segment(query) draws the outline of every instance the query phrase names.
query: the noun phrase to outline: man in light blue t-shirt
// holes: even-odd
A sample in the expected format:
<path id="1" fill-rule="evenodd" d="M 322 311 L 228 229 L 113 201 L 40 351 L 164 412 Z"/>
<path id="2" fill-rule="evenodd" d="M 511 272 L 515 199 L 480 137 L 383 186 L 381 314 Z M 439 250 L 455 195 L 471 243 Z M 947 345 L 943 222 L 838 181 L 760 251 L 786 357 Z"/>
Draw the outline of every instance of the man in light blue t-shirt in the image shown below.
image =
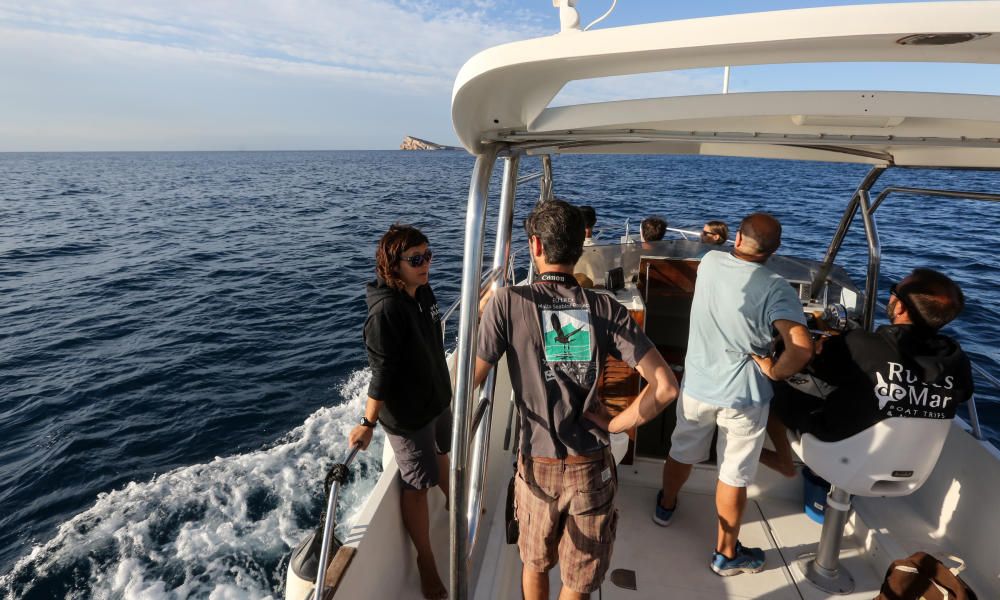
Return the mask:
<path id="1" fill-rule="evenodd" d="M 812 357 L 812 343 L 799 299 L 788 282 L 763 264 L 780 246 L 781 224 L 769 214 L 755 213 L 742 220 L 733 252 L 709 251 L 699 265 L 690 319 L 690 328 L 681 398 L 677 405 L 677 424 L 671 439 L 671 450 L 663 472 L 663 489 L 658 495 L 653 521 L 664 526 L 669 524 L 677 504 L 677 496 L 696 463 L 708 460 L 713 433 L 718 428 L 717 456 L 719 471 L 716 495 L 718 515 L 718 539 L 710 567 L 722 576 L 761 571 L 765 560 L 762 549 L 743 547 L 737 540 L 746 499 L 746 489 L 754 480 L 763 443 L 772 389 L 770 380 L 785 379 L 802 369 Z M 764 359 L 759 367 L 752 357 L 769 354 L 773 330 L 778 330 L 787 348 L 778 360 Z"/>

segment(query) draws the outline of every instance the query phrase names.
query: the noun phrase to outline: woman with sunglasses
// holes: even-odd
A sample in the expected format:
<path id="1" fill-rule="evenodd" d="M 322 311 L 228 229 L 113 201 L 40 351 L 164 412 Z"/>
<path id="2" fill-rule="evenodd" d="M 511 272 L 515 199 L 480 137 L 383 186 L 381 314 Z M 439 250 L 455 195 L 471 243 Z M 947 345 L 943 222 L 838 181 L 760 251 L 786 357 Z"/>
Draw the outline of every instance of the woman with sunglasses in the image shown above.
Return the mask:
<path id="1" fill-rule="evenodd" d="M 703 230 L 700 236 L 700 241 L 703 243 L 719 245 L 724 245 L 728 239 L 729 232 L 728 227 L 723 221 L 709 221 L 703 226 Z"/>
<path id="2" fill-rule="evenodd" d="M 398 465 L 402 491 L 400 504 L 404 525 L 416 549 L 422 592 L 425 598 L 447 598 L 447 592 L 437 570 L 429 536 L 428 490 L 438 486 L 448 498 L 448 454 L 451 444 L 451 382 L 444 351 L 440 312 L 429 282 L 429 269 L 432 256 L 426 236 L 413 226 L 394 224 L 381 239 L 376 250 L 376 279 L 367 286 L 368 315 L 364 326 L 364 337 L 372 373 L 365 413 L 350 434 L 350 445 L 360 444 L 362 451 L 368 447 L 376 425 L 381 423 Z"/>

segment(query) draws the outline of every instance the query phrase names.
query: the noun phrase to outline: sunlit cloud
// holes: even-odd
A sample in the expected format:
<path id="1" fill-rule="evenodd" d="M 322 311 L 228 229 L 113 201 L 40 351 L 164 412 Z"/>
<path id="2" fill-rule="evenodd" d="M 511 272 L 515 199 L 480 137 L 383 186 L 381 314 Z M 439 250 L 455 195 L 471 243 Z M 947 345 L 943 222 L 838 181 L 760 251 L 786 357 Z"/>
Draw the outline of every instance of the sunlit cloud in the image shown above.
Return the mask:
<path id="1" fill-rule="evenodd" d="M 234 67 L 262 70 L 287 75 L 380 81 L 424 92 L 437 88 L 448 89 L 462 61 L 483 48 L 544 33 L 527 13 L 515 12 L 504 19 L 493 18 L 493 2 L 469 2 L 447 8 L 432 2 L 391 2 L 379 0 L 360 2 L 334 2 L 311 0 L 262 1 L 179 1 L 167 3 L 121 3 L 102 0 L 0 4 L 0 24 L 8 35 L 21 31 L 20 41 L 26 44 L 78 45 L 77 50 L 100 54 L 100 46 L 140 59 L 215 62 Z"/>

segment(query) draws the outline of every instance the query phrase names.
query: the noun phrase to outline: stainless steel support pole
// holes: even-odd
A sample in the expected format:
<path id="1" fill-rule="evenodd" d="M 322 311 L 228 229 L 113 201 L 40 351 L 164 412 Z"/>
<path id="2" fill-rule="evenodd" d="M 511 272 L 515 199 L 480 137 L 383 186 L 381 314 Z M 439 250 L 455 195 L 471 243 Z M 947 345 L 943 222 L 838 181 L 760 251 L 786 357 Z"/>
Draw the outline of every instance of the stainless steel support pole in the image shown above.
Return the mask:
<path id="1" fill-rule="evenodd" d="M 833 238 L 828 248 L 821 266 L 811 284 L 813 299 L 817 298 L 831 269 L 857 211 L 859 206 L 858 195 L 861 190 L 869 190 L 888 167 L 879 165 L 872 168 L 865 177 L 854 193 L 844 213 Z"/>
<path id="2" fill-rule="evenodd" d="M 839 563 L 839 556 L 841 541 L 850 509 L 850 494 L 836 487 L 832 487 L 828 495 L 820 541 L 816 554 L 807 554 L 800 556 L 795 565 L 808 581 L 825 592 L 836 594 L 850 594 L 854 588 L 853 577 Z"/>
<path id="3" fill-rule="evenodd" d="M 975 400 L 975 395 L 969 400 L 969 411 L 974 437 L 979 440 L 985 440 L 982 432 Z M 972 368 L 977 372 L 1000 391 L 1000 381 L 982 367 L 975 363 L 971 363 Z"/>
<path id="4" fill-rule="evenodd" d="M 473 381 L 478 323 L 478 305 L 483 253 L 483 238 L 485 230 L 485 217 L 489 184 L 498 149 L 495 145 L 488 145 L 477 157 L 470 184 L 466 218 L 460 316 L 456 357 L 456 382 L 453 406 L 453 430 L 449 479 L 450 487 L 449 534 L 450 539 L 449 576 L 451 598 L 466 600 L 469 596 L 467 570 L 468 566 L 466 549 L 468 530 L 466 517 L 467 493 L 466 470 L 468 462 L 468 427 L 470 406 L 473 398 Z"/>
<path id="5" fill-rule="evenodd" d="M 871 212 L 874 213 L 890 194 L 897 193 L 913 195 L 920 195 L 934 197 L 943 197 L 961 199 L 984 201 L 1000 201 L 1000 194 L 977 192 L 942 190 L 938 190 L 926 188 L 920 188 L 896 186 L 892 186 L 884 189 L 878 196 L 872 205 Z"/>
<path id="6" fill-rule="evenodd" d="M 487 408 L 474 432 L 470 448 L 470 466 L 469 489 L 470 499 L 467 510 L 468 534 L 468 548 L 467 553 L 470 557 L 476 544 L 482 513 L 482 496 L 486 481 L 489 443 L 494 405 L 494 392 L 496 376 L 495 366 L 483 386 L 483 396 L 488 400 Z M 504 166 L 499 213 L 492 269 L 506 274 L 509 260 L 513 223 L 513 210 L 515 202 L 519 161 L 519 154 L 504 158 Z M 494 284 L 494 290 L 507 285 L 505 277 L 499 277 Z"/>
<path id="7" fill-rule="evenodd" d="M 540 184 L 540 196 L 538 201 L 539 203 L 547 201 L 554 197 L 552 192 L 553 186 L 552 167 L 551 156 L 546 154 L 541 157 L 543 172 Z"/>
<path id="8" fill-rule="evenodd" d="M 984 437 L 982 432 L 976 405 L 976 398 L 974 394 L 969 400 L 969 404 L 968 407 L 970 418 L 973 437 L 978 440 L 983 441 Z"/>
<path id="9" fill-rule="evenodd" d="M 324 590 L 327 567 L 330 560 L 330 549 L 336 522 L 336 507 L 341 483 L 335 479 L 328 498 L 324 528 L 317 575 L 314 585 L 314 600 L 322 600 Z M 361 447 L 355 444 L 351 449 L 343 464 L 345 468 L 349 467 Z"/>
<path id="10" fill-rule="evenodd" d="M 877 297 L 881 255 L 880 241 L 874 217 L 870 209 L 870 195 L 868 190 L 860 190 L 858 196 L 868 248 L 868 264 L 865 289 L 865 297 L 862 317 L 864 328 L 868 331 L 873 331 L 875 311 L 877 304 Z"/>

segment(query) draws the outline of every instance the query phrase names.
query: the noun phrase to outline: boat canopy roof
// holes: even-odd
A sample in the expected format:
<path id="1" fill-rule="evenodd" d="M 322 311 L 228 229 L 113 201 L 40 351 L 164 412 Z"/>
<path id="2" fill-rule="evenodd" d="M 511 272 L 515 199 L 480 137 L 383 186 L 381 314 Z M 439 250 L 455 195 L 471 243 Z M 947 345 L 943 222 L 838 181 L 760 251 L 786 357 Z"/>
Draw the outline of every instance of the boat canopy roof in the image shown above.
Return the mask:
<path id="1" fill-rule="evenodd" d="M 589 31 L 574 31 L 493 47 L 472 57 L 459 72 L 453 91 L 452 119 L 461 144 L 473 154 L 481 153 L 484 143 L 503 142 L 531 153 L 593 153 L 694 154 L 815 160 L 904 166 L 1000 168 L 1000 96 L 964 94 L 864 90 L 737 93 L 624 100 L 555 107 L 548 105 L 566 84 L 576 80 L 687 69 L 747 65 L 845 62 L 1000 63 L 1000 1 L 971 1 L 828 7 L 711 17 Z"/>

